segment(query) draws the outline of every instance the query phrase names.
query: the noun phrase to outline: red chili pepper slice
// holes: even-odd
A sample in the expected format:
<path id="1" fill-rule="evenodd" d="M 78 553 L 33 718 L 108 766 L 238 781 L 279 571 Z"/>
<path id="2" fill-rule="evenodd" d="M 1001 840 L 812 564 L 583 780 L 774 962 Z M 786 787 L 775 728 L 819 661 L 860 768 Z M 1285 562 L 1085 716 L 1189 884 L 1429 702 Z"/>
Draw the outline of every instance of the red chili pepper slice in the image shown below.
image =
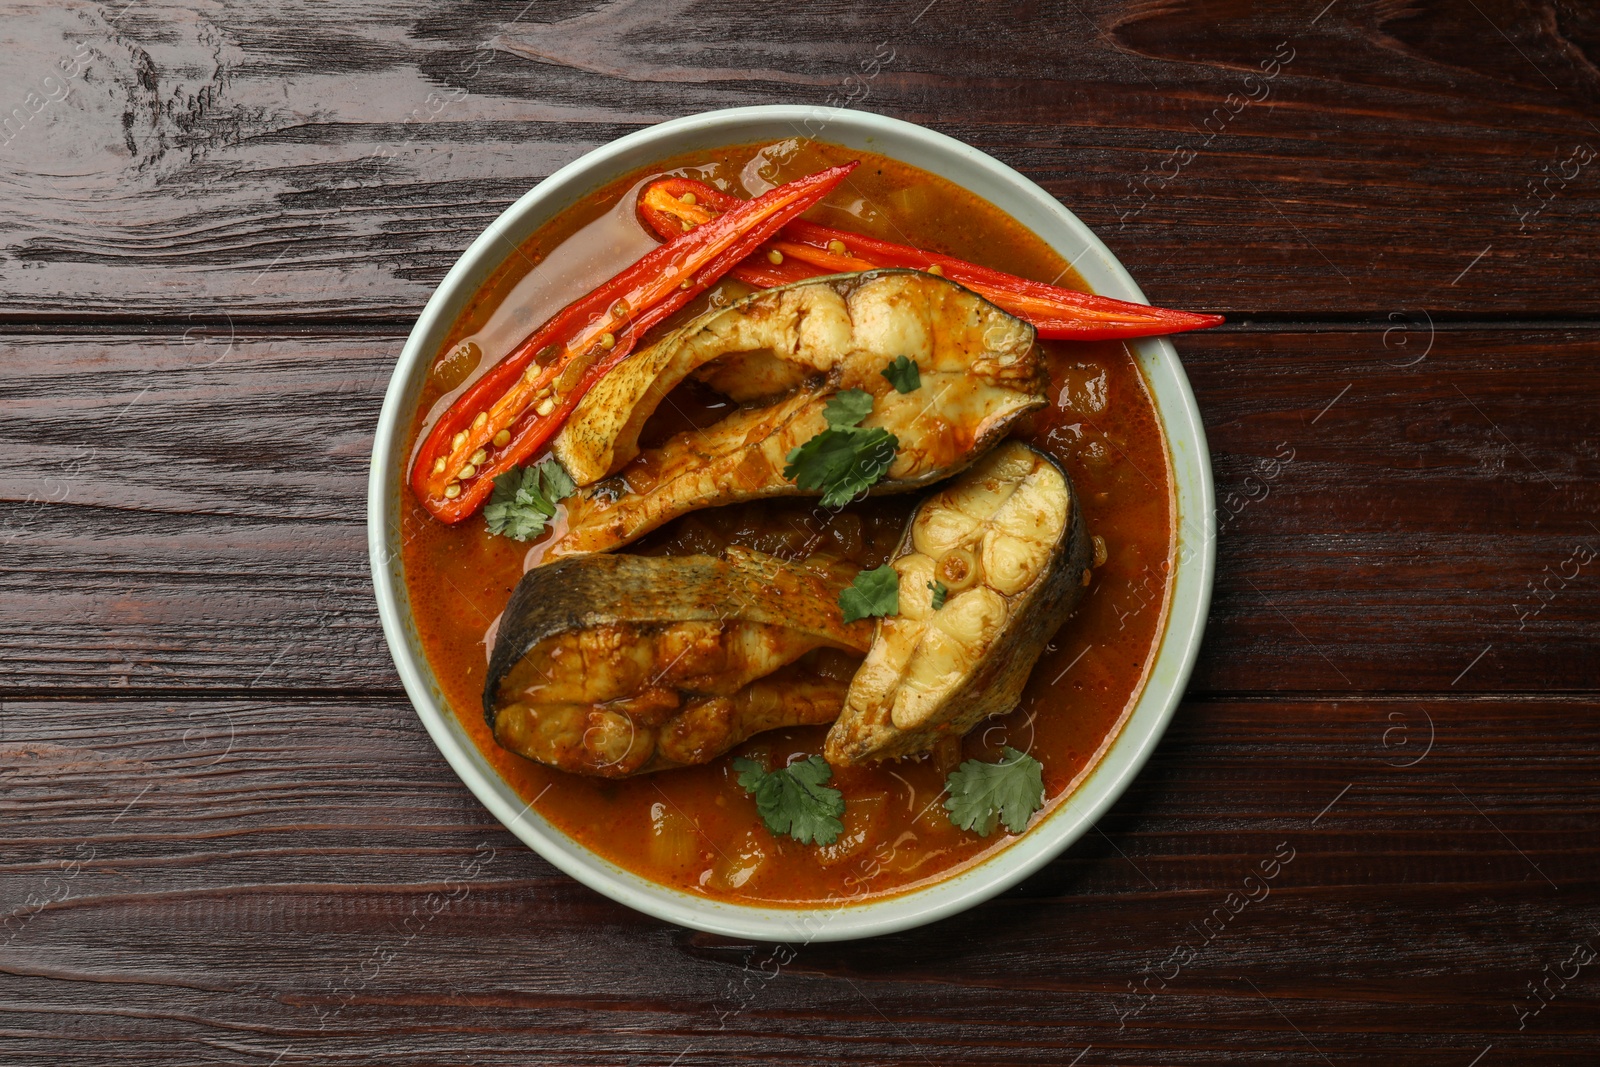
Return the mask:
<path id="1" fill-rule="evenodd" d="M 473 514 L 493 489 L 493 477 L 525 461 L 557 432 L 589 387 L 625 357 L 646 332 L 716 282 L 794 218 L 824 198 L 857 164 L 833 167 L 776 188 L 750 201 L 740 200 L 686 232 L 684 227 L 615 277 L 557 313 L 460 395 L 431 428 L 411 467 L 410 486 L 420 502 L 439 520 L 453 524 Z"/>
<path id="2" fill-rule="evenodd" d="M 1116 339 L 1161 335 L 1216 326 L 1224 321 L 1223 316 L 1164 309 L 1044 284 L 948 256 L 798 219 L 784 226 L 779 237 L 732 270 L 734 277 L 761 288 L 823 274 L 851 272 L 880 267 L 903 267 L 941 274 L 1033 324 L 1041 337 L 1082 340 Z M 707 185 L 687 178 L 663 178 L 649 184 L 640 195 L 638 211 L 643 222 L 660 236 L 674 235 L 735 208 L 744 201 Z M 782 254 L 777 265 L 770 262 L 773 251 Z"/>

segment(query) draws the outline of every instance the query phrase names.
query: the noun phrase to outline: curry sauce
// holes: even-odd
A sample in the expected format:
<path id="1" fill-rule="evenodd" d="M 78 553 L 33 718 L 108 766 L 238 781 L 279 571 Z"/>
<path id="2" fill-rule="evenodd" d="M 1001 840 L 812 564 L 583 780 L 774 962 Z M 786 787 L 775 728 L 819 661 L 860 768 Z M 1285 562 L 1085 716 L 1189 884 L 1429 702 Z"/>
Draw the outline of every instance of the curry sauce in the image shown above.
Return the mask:
<path id="1" fill-rule="evenodd" d="M 464 727 L 499 773 L 551 823 L 594 852 L 645 877 L 691 893 L 748 903 L 802 906 L 890 895 L 950 876 L 1014 840 L 1003 829 L 986 839 L 954 827 L 941 806 L 946 766 L 933 759 L 836 768 L 832 782 L 845 796 L 844 830 L 830 846 L 804 845 L 769 833 L 730 767 L 735 755 L 781 766 L 791 755 L 821 753 L 826 726 L 799 727 L 763 733 L 707 764 L 625 779 L 581 778 L 523 758 L 496 745 L 482 712 L 481 696 L 497 619 L 540 547 L 489 535 L 479 516 L 451 527 L 434 520 L 407 495 L 402 530 L 404 572 L 416 625 L 435 675 Z M 960 758 L 996 759 L 1004 745 L 1028 751 L 1043 763 L 1048 812 L 1061 804 L 1108 746 L 1138 697 L 1161 636 L 1172 560 L 1171 482 L 1167 454 L 1152 401 L 1133 356 L 1120 342 L 1042 342 L 1050 373 L 1052 406 L 1027 417 L 1018 436 L 1056 459 L 1071 477 L 1090 532 L 1104 549 L 1081 604 L 1039 660 L 1016 711 L 981 723 L 965 740 Z M 611 183 L 553 219 L 514 251 L 456 323 L 424 391 L 411 431 L 416 442 L 439 410 L 548 316 L 657 243 L 632 216 L 633 198 L 641 182 L 664 173 L 693 177 L 745 196 L 850 158 L 863 163 L 808 219 L 953 255 L 1030 278 L 1084 289 L 1076 275 L 1044 242 L 988 203 L 932 174 L 871 154 L 813 142 L 732 147 L 669 160 Z M 823 552 L 863 567 L 879 567 L 893 552 L 918 495 L 870 497 L 819 523 L 815 500 L 783 499 L 698 511 L 673 521 L 626 549 L 643 554 L 716 554 L 734 544 L 792 559 Z M 729 401 L 692 379 L 674 390 L 646 428 L 642 444 L 716 421 L 733 408 Z M 750 291 L 729 279 L 683 310 L 663 330 Z M 856 662 L 839 653 L 813 667 L 849 679 Z"/>

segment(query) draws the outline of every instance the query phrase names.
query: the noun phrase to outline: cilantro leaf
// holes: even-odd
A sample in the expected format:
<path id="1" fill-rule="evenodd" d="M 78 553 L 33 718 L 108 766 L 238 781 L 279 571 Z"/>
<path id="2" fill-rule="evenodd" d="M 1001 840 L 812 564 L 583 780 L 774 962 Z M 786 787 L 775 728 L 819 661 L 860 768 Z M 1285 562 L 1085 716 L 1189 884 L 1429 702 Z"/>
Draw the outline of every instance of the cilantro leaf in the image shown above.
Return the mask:
<path id="1" fill-rule="evenodd" d="M 1019 834 L 1025 830 L 1031 815 L 1042 807 L 1044 795 L 1041 762 L 1007 745 L 1000 762 L 994 764 L 971 759 L 964 762 L 947 778 L 947 788 L 950 794 L 944 805 L 952 822 L 959 828 L 976 832 L 983 837 L 989 836 L 1002 818 L 1011 834 Z"/>
<path id="2" fill-rule="evenodd" d="M 826 429 L 789 453 L 783 475 L 804 490 L 822 490 L 822 506 L 839 507 L 849 502 L 883 477 L 892 463 L 900 442 L 896 436 L 880 428 Z"/>
<path id="3" fill-rule="evenodd" d="M 941 581 L 928 582 L 928 587 L 932 590 L 931 603 L 932 609 L 936 611 L 941 609 L 945 604 L 948 594 L 948 587 Z"/>
<path id="4" fill-rule="evenodd" d="M 921 386 L 920 370 L 917 364 L 902 354 L 898 356 L 880 372 L 899 394 L 907 394 L 916 390 Z"/>
<path id="5" fill-rule="evenodd" d="M 899 442 L 896 436 L 880 428 L 868 428 L 857 425 L 873 410 L 873 396 L 864 390 L 852 389 L 837 393 L 825 404 L 824 415 L 829 427 L 789 452 L 783 475 L 802 489 L 821 491 L 823 507 L 840 507 L 866 491 L 888 471 L 898 450 Z"/>
<path id="6" fill-rule="evenodd" d="M 489 532 L 526 542 L 543 534 L 549 520 L 556 515 L 556 503 L 574 492 L 575 486 L 569 475 L 553 457 L 548 457 L 535 466 L 515 467 L 495 478 L 493 491 L 484 513 Z"/>
<path id="7" fill-rule="evenodd" d="M 576 485 L 564 468 L 554 457 L 548 457 L 537 466 L 541 473 L 546 494 L 551 501 L 559 501 L 573 494 L 576 490 Z"/>
<path id="8" fill-rule="evenodd" d="M 769 831 L 775 835 L 786 834 L 800 843 L 832 844 L 844 827 L 839 817 L 844 813 L 845 804 L 840 790 L 826 786 L 832 775 L 831 766 L 820 756 L 814 755 L 769 773 L 759 762 L 741 757 L 733 760 L 739 785 L 756 800 L 758 812 Z"/>
<path id="9" fill-rule="evenodd" d="M 862 389 L 852 389 L 839 392 L 830 399 L 825 406 L 824 415 L 830 428 L 837 429 L 855 428 L 873 410 L 873 398 L 871 394 Z"/>
<path id="10" fill-rule="evenodd" d="M 839 600 L 844 622 L 849 623 L 865 617 L 894 615 L 898 614 L 899 576 L 893 566 L 887 564 L 874 569 L 861 571 L 854 580 L 851 586 L 840 592 Z"/>

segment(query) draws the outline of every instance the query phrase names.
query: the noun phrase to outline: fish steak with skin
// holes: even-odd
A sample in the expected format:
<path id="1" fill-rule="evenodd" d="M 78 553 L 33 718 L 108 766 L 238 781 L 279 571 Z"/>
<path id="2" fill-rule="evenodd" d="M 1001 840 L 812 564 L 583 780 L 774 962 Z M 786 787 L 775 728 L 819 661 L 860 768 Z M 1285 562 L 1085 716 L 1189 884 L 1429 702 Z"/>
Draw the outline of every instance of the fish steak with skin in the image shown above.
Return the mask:
<path id="1" fill-rule="evenodd" d="M 893 434 L 895 451 L 870 493 L 904 492 L 931 485 L 964 469 L 1005 436 L 1018 417 L 1045 404 L 1047 377 L 1032 327 L 946 279 L 917 271 L 885 270 L 813 279 L 756 293 L 701 316 L 615 368 L 587 393 L 553 443 L 553 451 L 581 490 L 566 501 L 564 523 L 540 556 L 545 561 L 615 549 L 689 511 L 767 497 L 817 494 L 784 474 L 792 452 L 829 428 L 828 404 L 845 390 L 870 393 L 872 407 L 859 426 Z M 651 448 L 640 448 L 639 436 L 650 416 L 677 385 L 692 374 L 740 406 L 712 427 L 684 431 Z M 882 373 L 901 356 L 917 364 L 920 386 L 901 394 Z"/>
<path id="2" fill-rule="evenodd" d="M 499 624 L 483 696 L 485 713 L 498 744 L 519 754 L 576 774 L 623 777 L 709 761 L 753 734 L 778 727 L 830 723 L 837 717 L 855 667 L 871 640 L 870 623 L 844 623 L 837 601 L 856 569 L 826 555 L 792 564 L 753 550 L 730 547 L 724 557 L 604 555 L 575 558 L 533 569 L 522 577 Z"/>
<path id="3" fill-rule="evenodd" d="M 830 763 L 842 766 L 929 753 L 944 739 L 959 739 L 983 719 L 1015 709 L 1037 658 L 1080 599 L 1089 567 L 1091 547 L 1071 481 L 1052 459 L 1014 439 L 999 446 L 971 469 L 919 505 L 891 563 L 899 577 L 898 614 L 878 619 L 870 648 L 849 689 L 843 711 L 828 734 L 824 754 Z"/>

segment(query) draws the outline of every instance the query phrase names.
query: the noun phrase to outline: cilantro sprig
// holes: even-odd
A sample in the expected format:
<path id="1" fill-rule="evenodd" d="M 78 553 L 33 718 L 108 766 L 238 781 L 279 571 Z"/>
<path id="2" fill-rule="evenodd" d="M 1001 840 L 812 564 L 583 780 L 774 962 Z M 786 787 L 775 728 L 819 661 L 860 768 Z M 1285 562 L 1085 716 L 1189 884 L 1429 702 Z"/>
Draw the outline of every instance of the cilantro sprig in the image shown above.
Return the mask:
<path id="1" fill-rule="evenodd" d="M 483 512 L 490 533 L 526 542 L 543 534 L 549 520 L 556 515 L 556 503 L 574 493 L 575 484 L 561 465 L 551 456 L 534 466 L 515 467 L 495 479 L 493 492 Z"/>
<path id="2" fill-rule="evenodd" d="M 927 586 L 931 591 L 931 607 L 935 612 L 943 608 L 948 596 L 948 587 L 941 581 L 930 581 Z"/>
<path id="3" fill-rule="evenodd" d="M 742 757 L 733 760 L 739 785 L 756 800 L 757 810 L 768 829 L 775 835 L 786 835 L 803 844 L 832 845 L 844 828 L 840 818 L 845 808 L 842 791 L 825 785 L 832 777 L 831 767 L 821 756 L 814 755 L 770 772 L 761 763 Z"/>
<path id="4" fill-rule="evenodd" d="M 917 364 L 902 354 L 892 361 L 880 373 L 901 395 L 916 391 L 921 385 L 920 370 Z"/>
<path id="5" fill-rule="evenodd" d="M 838 600 L 845 624 L 867 617 L 897 615 L 899 610 L 899 575 L 893 566 L 888 564 L 858 573 L 851 586 L 841 591 Z"/>
<path id="6" fill-rule="evenodd" d="M 823 411 L 829 427 L 789 452 L 783 475 L 804 490 L 821 490 L 823 507 L 838 507 L 847 503 L 882 478 L 892 463 L 900 445 L 896 436 L 880 428 L 865 428 L 858 424 L 872 411 L 873 397 L 863 389 L 841 391 L 829 400 Z"/>
<path id="7" fill-rule="evenodd" d="M 944 805 L 956 827 L 988 837 L 1002 819 L 1010 833 L 1019 834 L 1025 830 L 1030 817 L 1043 806 L 1044 792 L 1041 762 L 1007 745 L 998 763 L 967 760 L 948 776 L 946 786 L 950 795 Z"/>

